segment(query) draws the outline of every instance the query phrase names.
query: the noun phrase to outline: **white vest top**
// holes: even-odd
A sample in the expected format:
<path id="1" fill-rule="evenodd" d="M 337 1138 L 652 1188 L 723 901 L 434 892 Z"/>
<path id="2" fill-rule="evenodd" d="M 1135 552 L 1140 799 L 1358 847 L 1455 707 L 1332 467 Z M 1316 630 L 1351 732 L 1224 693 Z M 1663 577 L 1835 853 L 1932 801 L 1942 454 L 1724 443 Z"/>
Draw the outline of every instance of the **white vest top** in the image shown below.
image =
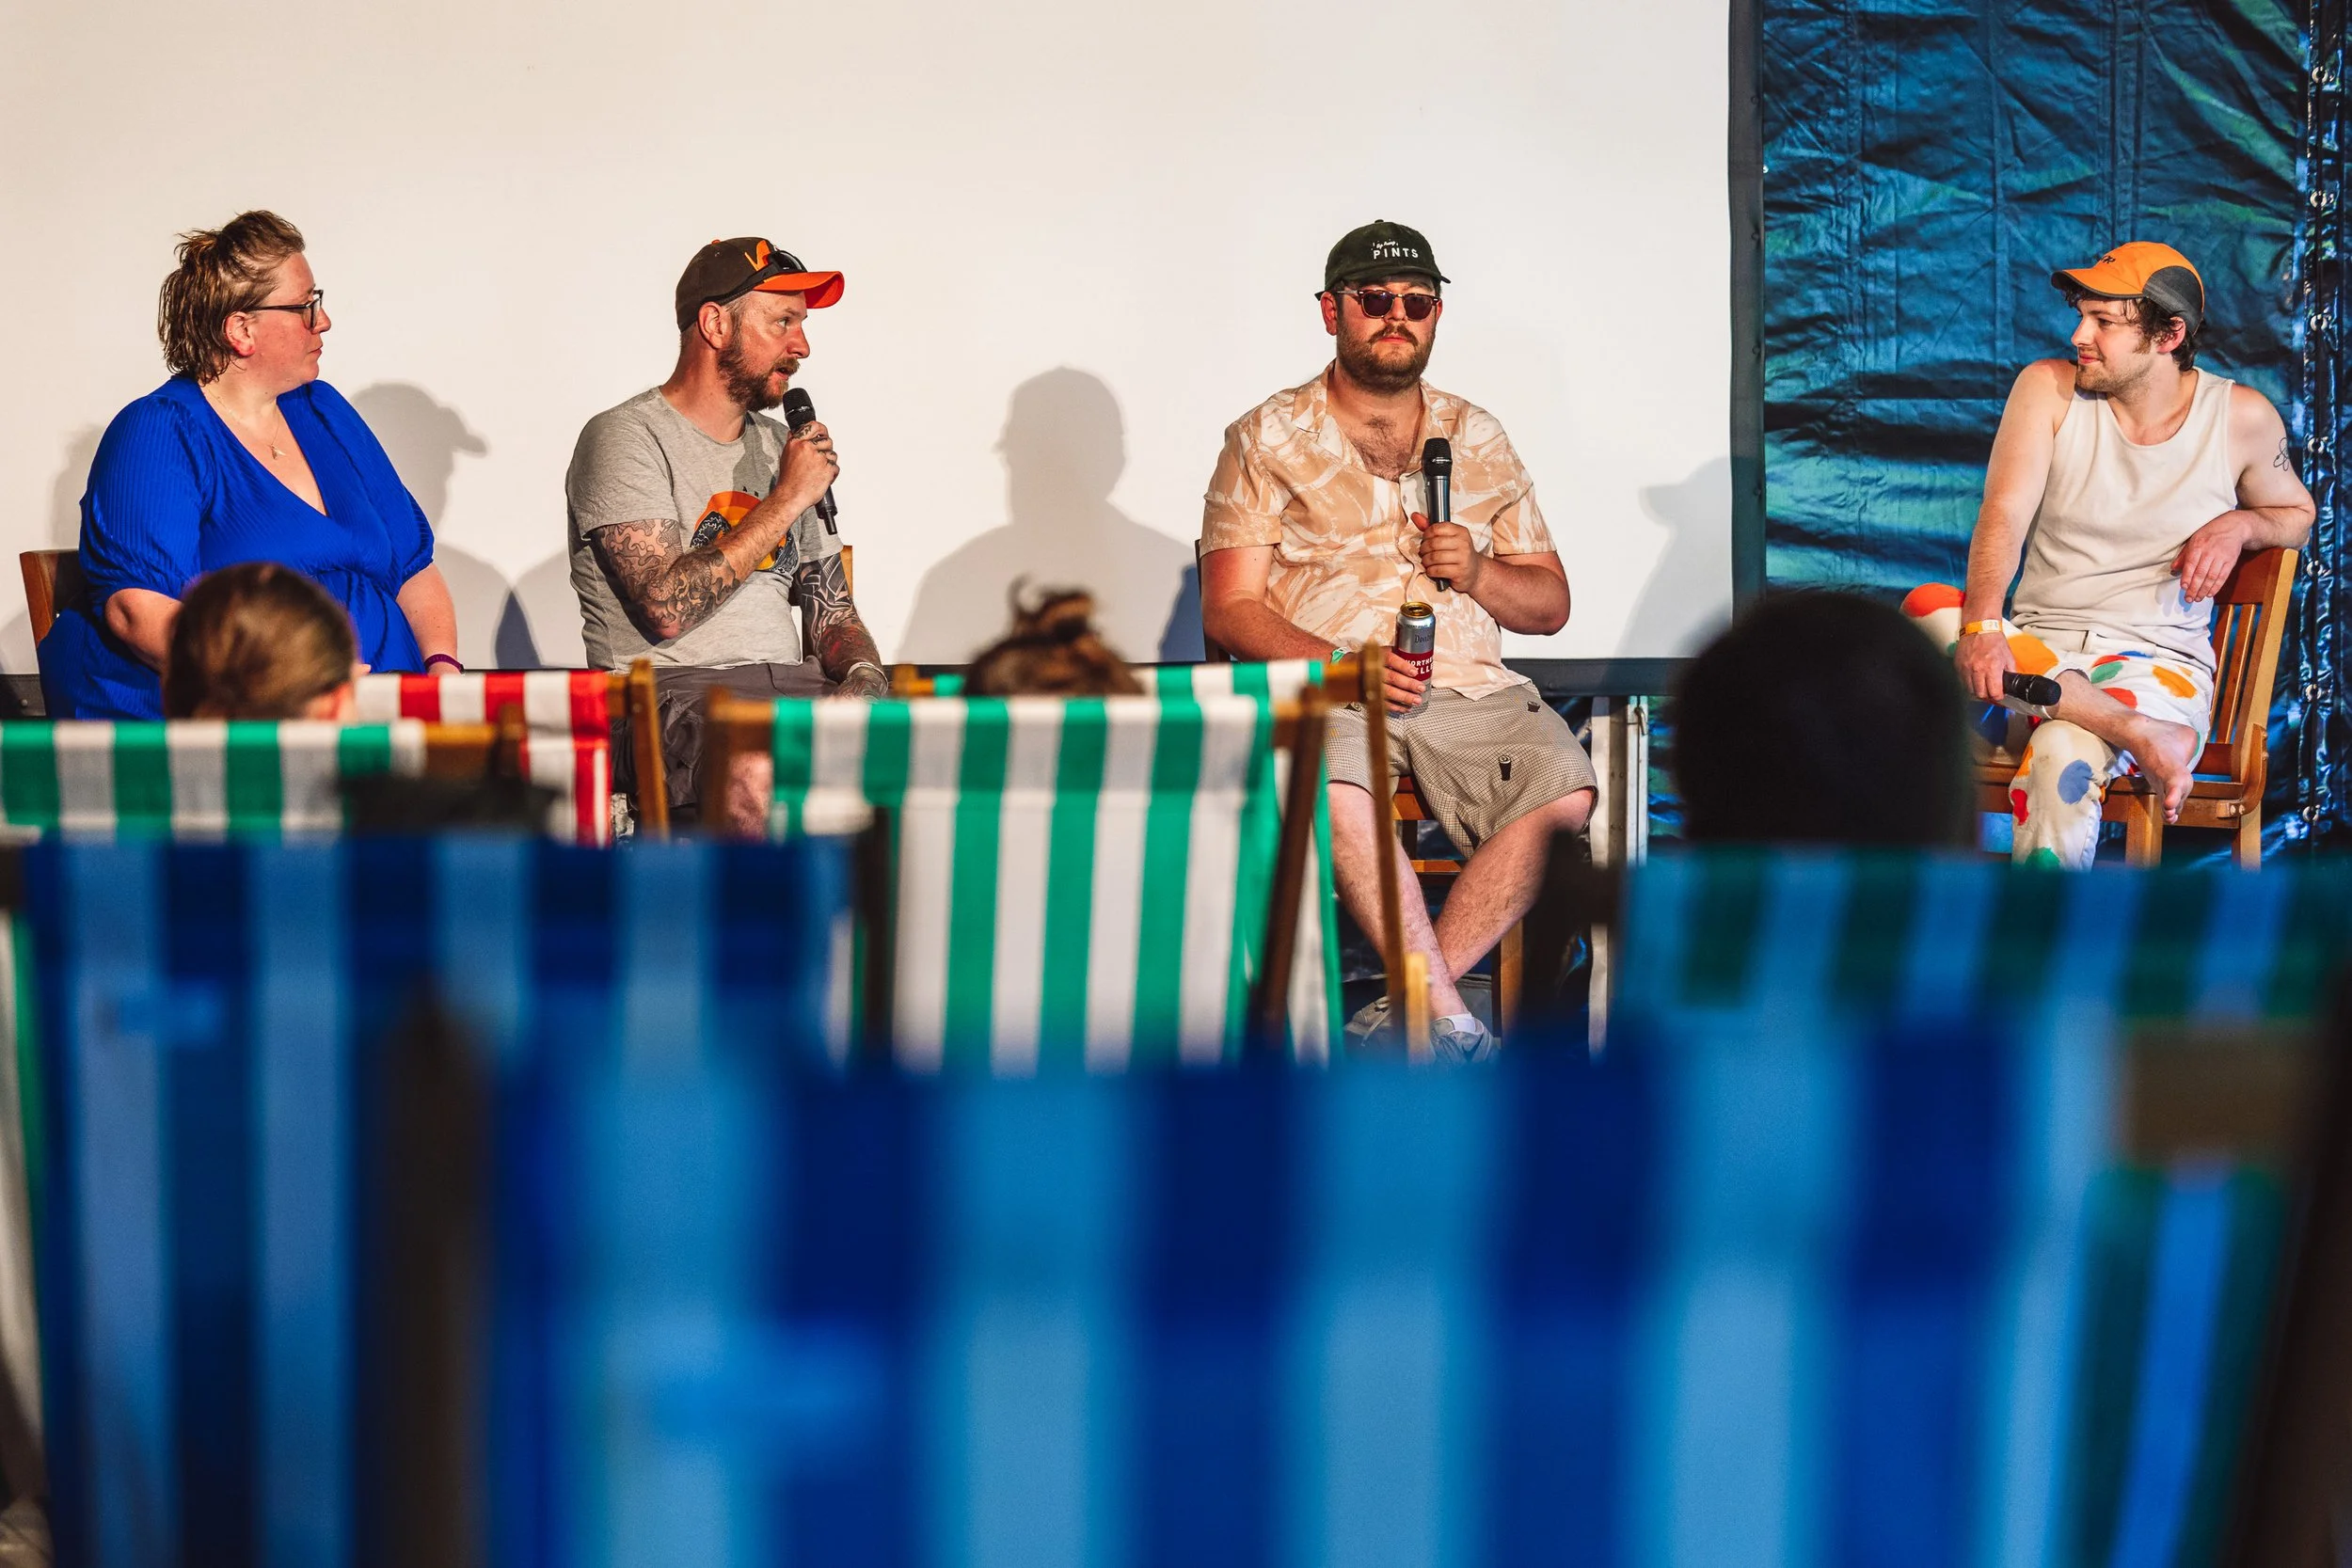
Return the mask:
<path id="1" fill-rule="evenodd" d="M 2171 567 L 2181 548 L 2196 530 L 2239 505 L 2228 436 L 2232 381 L 2199 371 L 2188 415 L 2178 432 L 2161 444 L 2137 447 L 2125 438 L 2106 396 L 2076 393 L 2058 432 L 2045 490 L 2030 531 L 2010 619 L 2028 631 L 2095 632 L 2170 654 L 2212 673 L 2211 600 L 2186 603 Z"/>

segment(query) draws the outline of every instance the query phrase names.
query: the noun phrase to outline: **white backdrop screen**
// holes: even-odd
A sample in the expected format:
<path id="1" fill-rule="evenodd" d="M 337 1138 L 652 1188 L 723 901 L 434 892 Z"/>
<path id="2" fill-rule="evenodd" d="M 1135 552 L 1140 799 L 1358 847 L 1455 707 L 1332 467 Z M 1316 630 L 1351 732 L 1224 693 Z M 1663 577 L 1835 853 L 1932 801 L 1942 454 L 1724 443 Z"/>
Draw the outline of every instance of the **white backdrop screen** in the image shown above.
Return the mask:
<path id="1" fill-rule="evenodd" d="M 334 317 L 322 371 L 367 417 L 435 525 L 469 663 L 577 663 L 582 648 L 564 556 L 563 475 L 583 420 L 667 375 L 676 350 L 670 293 L 688 256 L 712 237 L 757 233 L 849 279 L 843 303 L 815 316 L 802 377 L 842 448 L 842 536 L 856 546 L 856 594 L 886 657 L 953 661 L 1000 630 L 1013 580 L 1092 586 L 1113 641 L 1131 658 L 1198 657 L 1197 610 L 1184 589 L 1204 487 L 1226 423 L 1329 358 L 1313 297 L 1331 241 L 1375 216 L 1422 228 L 1453 280 L 1429 379 L 1495 412 L 1527 461 L 1570 575 L 1576 610 L 1559 636 L 1506 640 L 1512 655 L 1674 655 L 1730 607 L 1725 19 L 1719 0 L 1618 7 L 1466 0 L 1448 6 L 1210 0 L 1178 9 L 1087 0 L 863 0 L 838 8 L 450 2 L 301 8 L 98 3 L 12 9 L 0 71 L 8 243 L 0 258 L 20 348 L 0 401 L 0 546 L 72 546 L 87 464 L 105 422 L 163 378 L 152 312 L 176 232 L 268 206 L 300 226 Z M 34 667 L 22 604 L 0 630 L 0 665 Z"/>

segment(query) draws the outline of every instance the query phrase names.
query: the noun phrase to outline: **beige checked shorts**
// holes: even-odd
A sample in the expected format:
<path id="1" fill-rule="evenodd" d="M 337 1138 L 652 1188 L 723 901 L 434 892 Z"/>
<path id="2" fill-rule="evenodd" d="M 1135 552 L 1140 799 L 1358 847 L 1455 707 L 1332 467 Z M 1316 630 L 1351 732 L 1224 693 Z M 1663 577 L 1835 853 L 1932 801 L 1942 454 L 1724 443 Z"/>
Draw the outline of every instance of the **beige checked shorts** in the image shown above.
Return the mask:
<path id="1" fill-rule="evenodd" d="M 1474 698 L 1448 689 L 1430 689 L 1416 708 L 1390 719 L 1390 773 L 1413 775 L 1422 799 L 1456 846 L 1470 852 L 1526 813 L 1597 785 L 1593 768 L 1565 721 L 1527 684 L 1518 684 Z M 1330 714 L 1326 764 L 1331 783 L 1372 787 L 1364 714 L 1352 704 Z"/>

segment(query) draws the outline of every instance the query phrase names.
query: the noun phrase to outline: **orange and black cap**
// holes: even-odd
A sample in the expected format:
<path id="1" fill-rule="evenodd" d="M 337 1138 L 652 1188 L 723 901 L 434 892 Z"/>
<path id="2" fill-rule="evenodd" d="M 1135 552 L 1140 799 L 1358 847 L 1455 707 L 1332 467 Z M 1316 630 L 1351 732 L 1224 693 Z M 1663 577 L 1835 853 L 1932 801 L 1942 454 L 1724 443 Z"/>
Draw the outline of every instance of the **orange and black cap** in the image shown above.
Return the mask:
<path id="1" fill-rule="evenodd" d="M 691 324 L 704 304 L 725 304 L 750 292 L 804 293 L 809 309 L 830 307 L 840 299 L 845 286 L 842 273 L 809 270 L 794 256 L 755 236 L 713 241 L 697 252 L 677 282 L 675 312 L 681 331 Z"/>
<path id="2" fill-rule="evenodd" d="M 2200 273 L 2185 256 L 2171 246 L 2153 242 L 2131 242 L 2116 246 L 2090 266 L 2055 272 L 2051 280 L 2062 290 L 2106 299 L 2147 298 L 2168 312 L 2184 318 L 2192 336 L 2201 327 L 2206 294 Z"/>

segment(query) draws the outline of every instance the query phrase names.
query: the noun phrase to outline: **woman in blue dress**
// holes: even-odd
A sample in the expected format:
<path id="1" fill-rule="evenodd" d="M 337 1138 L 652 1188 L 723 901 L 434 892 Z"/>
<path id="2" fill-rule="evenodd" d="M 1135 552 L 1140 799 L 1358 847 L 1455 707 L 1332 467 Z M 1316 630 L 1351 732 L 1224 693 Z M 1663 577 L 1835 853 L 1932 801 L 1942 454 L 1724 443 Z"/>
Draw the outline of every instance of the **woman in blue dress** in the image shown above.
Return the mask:
<path id="1" fill-rule="evenodd" d="M 57 718 L 160 718 L 159 674 L 182 593 L 202 573 L 243 561 L 278 561 L 318 581 L 351 615 L 361 662 L 379 672 L 456 668 L 454 606 L 434 560 L 431 529 L 378 442 L 348 402 L 317 376 L 324 338 L 331 325 L 296 229 L 273 214 L 253 211 L 217 230 L 185 234 L 161 296 L 159 329 L 172 378 L 117 415 L 101 440 L 83 501 L 79 554 L 87 598 L 60 608 L 38 651 L 48 712 Z"/>

